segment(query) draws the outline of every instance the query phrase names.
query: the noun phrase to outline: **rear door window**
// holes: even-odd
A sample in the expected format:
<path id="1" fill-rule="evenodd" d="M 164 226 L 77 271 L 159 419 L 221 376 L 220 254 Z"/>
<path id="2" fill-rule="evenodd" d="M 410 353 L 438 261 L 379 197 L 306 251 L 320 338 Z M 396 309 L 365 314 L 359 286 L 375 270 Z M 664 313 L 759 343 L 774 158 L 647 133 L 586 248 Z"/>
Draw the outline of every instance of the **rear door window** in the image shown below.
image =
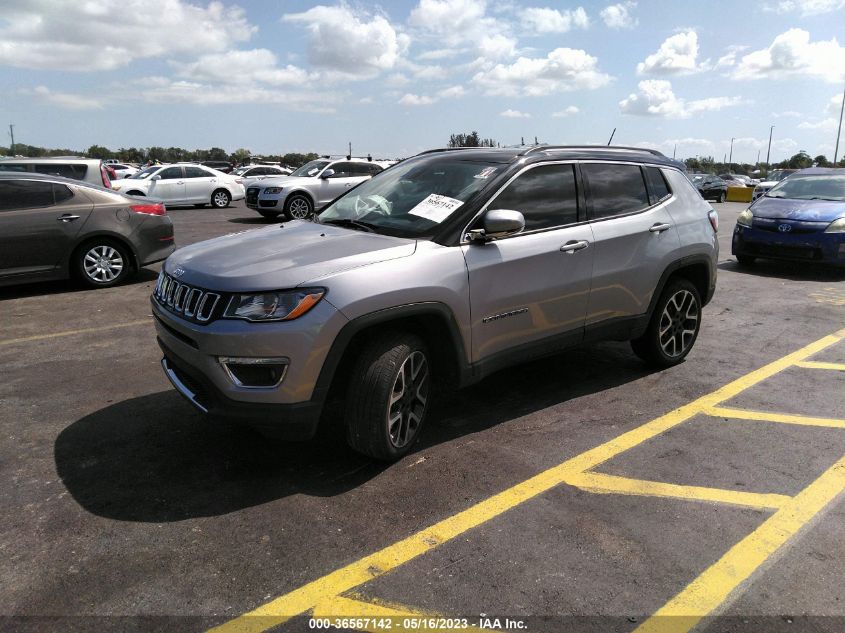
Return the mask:
<path id="1" fill-rule="evenodd" d="M 35 172 L 48 175 L 65 177 L 72 179 L 81 180 L 85 178 L 87 171 L 87 166 L 84 164 L 47 164 L 37 163 L 33 165 Z"/>
<path id="2" fill-rule="evenodd" d="M 192 166 L 186 166 L 184 169 L 186 178 L 198 178 L 211 177 L 214 175 L 201 168 Z M 163 178 L 166 176 L 162 176 Z"/>
<path id="3" fill-rule="evenodd" d="M 489 205 L 487 209 L 504 209 L 520 211 L 526 220 L 525 231 L 550 228 L 574 223 L 578 221 L 578 200 L 574 166 L 570 164 L 563 165 L 543 165 L 527 170 L 510 183 Z"/>
<path id="4" fill-rule="evenodd" d="M 162 180 L 171 179 L 178 179 L 182 178 L 182 167 L 171 167 L 163 170 L 159 173 Z"/>
<path id="5" fill-rule="evenodd" d="M 642 171 L 639 165 L 603 163 L 584 163 L 581 168 L 589 187 L 591 210 L 591 219 L 595 220 L 620 215 L 637 212 L 651 206 Z"/>
<path id="6" fill-rule="evenodd" d="M 0 211 L 9 211 L 19 209 L 26 209 L 52 206 L 54 203 L 53 184 L 46 181 L 5 181 L 0 181 Z"/>

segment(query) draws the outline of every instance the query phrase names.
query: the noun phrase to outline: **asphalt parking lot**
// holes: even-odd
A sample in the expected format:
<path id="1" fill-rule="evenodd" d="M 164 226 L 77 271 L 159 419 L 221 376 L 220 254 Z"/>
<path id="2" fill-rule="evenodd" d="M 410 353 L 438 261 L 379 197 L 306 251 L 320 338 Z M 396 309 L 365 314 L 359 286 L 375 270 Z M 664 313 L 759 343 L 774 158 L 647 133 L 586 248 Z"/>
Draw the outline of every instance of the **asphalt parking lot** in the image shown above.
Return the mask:
<path id="1" fill-rule="evenodd" d="M 721 246 L 719 282 L 695 348 L 683 364 L 665 371 L 650 371 L 621 343 L 601 343 L 502 372 L 442 402 L 416 451 L 393 466 L 372 462 L 349 451 L 330 417 L 316 441 L 299 444 L 270 441 L 243 429 L 204 419 L 173 390 L 161 371 L 148 300 L 159 266 L 144 270 L 127 285 L 100 291 L 81 290 L 63 282 L 0 289 L 0 433 L 0 615 L 0 627 L 18 630 L 136 630 L 305 631 L 325 622 L 364 630 L 437 630 L 493 628 L 538 631 L 845 631 L 845 328 L 845 271 L 762 261 L 750 269 L 739 268 L 729 252 L 735 218 L 746 204 L 719 204 Z M 179 245 L 267 224 L 239 203 L 225 210 L 171 209 Z"/>

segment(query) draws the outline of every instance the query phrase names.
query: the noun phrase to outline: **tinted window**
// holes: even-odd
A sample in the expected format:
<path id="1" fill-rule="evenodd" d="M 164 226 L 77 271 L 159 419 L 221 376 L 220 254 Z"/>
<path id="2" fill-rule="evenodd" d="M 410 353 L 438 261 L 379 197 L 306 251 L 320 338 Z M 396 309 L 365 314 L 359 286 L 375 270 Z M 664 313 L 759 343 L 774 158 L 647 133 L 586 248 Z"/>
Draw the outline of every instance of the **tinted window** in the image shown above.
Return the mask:
<path id="1" fill-rule="evenodd" d="M 163 170 L 157 174 L 163 179 L 177 179 L 182 178 L 182 167 L 171 167 Z"/>
<path id="2" fill-rule="evenodd" d="M 649 206 L 649 201 L 641 169 L 638 165 L 606 164 L 587 163 L 582 165 L 582 172 L 588 181 L 592 205 L 592 218 L 596 219 L 639 211 Z"/>
<path id="3" fill-rule="evenodd" d="M 84 178 L 87 172 L 87 166 L 83 164 L 33 164 L 34 171 L 38 173 L 80 180 Z"/>
<path id="4" fill-rule="evenodd" d="M 369 176 L 373 174 L 370 170 L 370 165 L 361 163 L 351 163 L 350 165 L 349 172 L 351 176 Z"/>
<path id="5" fill-rule="evenodd" d="M 577 191 L 573 165 L 545 165 L 528 170 L 507 186 L 487 208 L 492 209 L 507 209 L 520 211 L 524 215 L 526 223 L 525 231 L 554 227 L 576 222 L 578 218 L 577 205 Z"/>
<path id="6" fill-rule="evenodd" d="M 73 198 L 73 193 L 70 188 L 66 186 L 61 184 L 53 183 L 52 188 L 53 188 L 54 200 L 56 204 L 60 203 L 69 199 Z"/>
<path id="7" fill-rule="evenodd" d="M 661 170 L 655 167 L 646 167 L 645 171 L 648 179 L 652 205 L 671 196 L 671 192 Z"/>
<path id="8" fill-rule="evenodd" d="M 199 167 L 187 166 L 184 167 L 185 173 L 185 178 L 197 178 L 210 177 L 213 175 Z"/>
<path id="9" fill-rule="evenodd" d="M 372 164 L 368 164 L 370 165 L 367 165 L 369 173 L 373 175 L 374 175 L 383 171 L 383 168 L 378 165 Z"/>
<path id="10" fill-rule="evenodd" d="M 16 164 L 12 164 L 0 162 L 0 171 L 5 171 L 26 172 L 27 170 L 26 165 Z"/>
<path id="11" fill-rule="evenodd" d="M 350 177 L 358 174 L 353 172 L 354 166 L 352 163 L 342 162 L 330 166 L 330 169 L 333 169 L 335 173 L 330 177 L 333 178 Z"/>
<path id="12" fill-rule="evenodd" d="M 54 200 L 52 183 L 39 181 L 1 181 L 0 186 L 0 211 L 52 206 Z"/>

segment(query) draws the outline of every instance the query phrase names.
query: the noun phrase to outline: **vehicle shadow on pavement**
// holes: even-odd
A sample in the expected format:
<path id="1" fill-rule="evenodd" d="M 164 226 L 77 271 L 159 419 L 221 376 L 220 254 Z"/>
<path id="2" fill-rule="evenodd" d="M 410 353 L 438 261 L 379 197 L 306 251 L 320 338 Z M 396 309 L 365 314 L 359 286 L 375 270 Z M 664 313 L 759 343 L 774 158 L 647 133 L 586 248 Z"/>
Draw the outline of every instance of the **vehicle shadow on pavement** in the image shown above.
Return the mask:
<path id="1" fill-rule="evenodd" d="M 355 453 L 346 446 L 341 421 L 342 405 L 329 406 L 316 439 L 298 443 L 266 439 L 250 429 L 200 416 L 174 391 L 164 391 L 120 402 L 86 416 L 62 430 L 55 443 L 54 454 L 59 476 L 75 500 L 90 513 L 116 520 L 158 523 L 221 515 L 295 494 L 334 496 L 356 488 L 391 467 L 387 464 L 376 462 Z M 499 372 L 473 387 L 445 396 L 432 415 L 415 452 L 583 396 L 633 381 L 652 372 L 622 344 L 604 343 L 598 346 L 575 349 L 562 356 L 549 358 Z"/>
<path id="2" fill-rule="evenodd" d="M 793 281 L 818 281 L 822 282 L 829 281 L 834 282 L 845 281 L 845 267 L 826 266 L 822 264 L 809 262 L 794 262 L 774 260 L 758 260 L 749 266 L 743 266 L 733 259 L 719 263 L 717 267 L 722 270 L 761 277 L 787 279 Z"/>
<path id="3" fill-rule="evenodd" d="M 38 296 L 45 296 L 57 294 L 84 292 L 106 292 L 110 289 L 95 289 L 86 287 L 71 278 L 63 280 L 27 283 L 23 285 L 0 288 L 0 301 Z M 137 273 L 113 288 L 118 289 L 122 287 L 151 282 L 156 280 L 158 276 L 158 271 L 143 268 Z"/>

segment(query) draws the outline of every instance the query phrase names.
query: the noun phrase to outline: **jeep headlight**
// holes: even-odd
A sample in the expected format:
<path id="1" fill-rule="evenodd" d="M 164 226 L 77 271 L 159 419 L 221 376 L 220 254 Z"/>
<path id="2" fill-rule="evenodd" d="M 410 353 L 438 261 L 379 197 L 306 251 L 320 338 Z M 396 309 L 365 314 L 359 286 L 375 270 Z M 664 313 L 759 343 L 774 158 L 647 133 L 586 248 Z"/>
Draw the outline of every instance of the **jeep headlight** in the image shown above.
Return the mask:
<path id="1" fill-rule="evenodd" d="M 738 216 L 737 220 L 737 224 L 741 226 L 751 228 L 753 220 L 753 215 L 750 209 L 746 209 Z"/>
<path id="2" fill-rule="evenodd" d="M 845 218 L 841 218 L 834 221 L 825 229 L 825 233 L 845 233 Z"/>
<path id="3" fill-rule="evenodd" d="M 281 187 L 267 187 L 269 188 L 265 188 L 263 193 L 272 195 L 275 194 L 279 194 L 283 191 Z"/>
<path id="4" fill-rule="evenodd" d="M 296 319 L 309 311 L 319 302 L 326 292 L 325 288 L 310 288 L 298 290 L 233 295 L 224 313 L 224 318 L 242 319 L 259 322 L 272 321 L 286 321 Z"/>

